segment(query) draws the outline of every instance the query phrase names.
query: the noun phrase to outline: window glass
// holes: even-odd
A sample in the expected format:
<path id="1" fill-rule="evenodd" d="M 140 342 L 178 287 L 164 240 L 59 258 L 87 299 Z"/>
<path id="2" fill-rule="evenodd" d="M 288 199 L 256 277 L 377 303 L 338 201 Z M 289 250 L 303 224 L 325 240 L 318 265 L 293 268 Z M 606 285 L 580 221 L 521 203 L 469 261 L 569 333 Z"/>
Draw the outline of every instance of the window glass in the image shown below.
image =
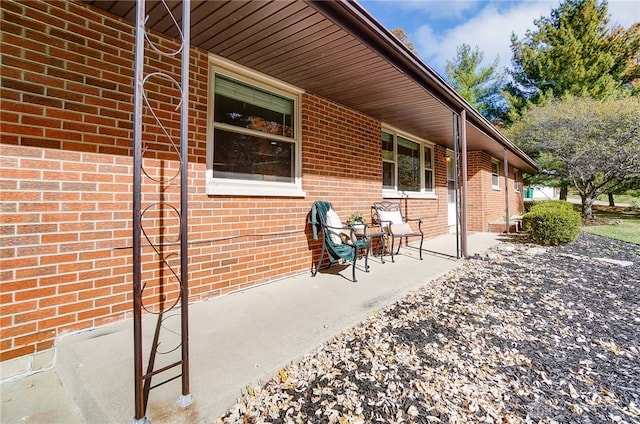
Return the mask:
<path id="1" fill-rule="evenodd" d="M 213 174 L 214 178 L 229 178 L 255 180 L 287 182 L 294 182 L 294 143 L 272 140 L 251 135 L 237 133 L 220 129 L 215 129 L 214 157 Z"/>
<path id="2" fill-rule="evenodd" d="M 382 160 L 394 161 L 394 152 L 393 139 L 393 135 L 386 132 L 382 132 Z"/>
<path id="3" fill-rule="evenodd" d="M 220 75 L 216 75 L 215 84 L 215 105 L 214 120 L 218 123 L 222 123 L 266 133 L 288 137 L 293 137 L 293 121 L 294 103 L 292 99 L 288 99 L 245 84 Z"/>
<path id="4" fill-rule="evenodd" d="M 388 162 L 383 162 L 383 189 L 395 189 L 395 164 Z"/>
<path id="5" fill-rule="evenodd" d="M 429 146 L 424 146 L 424 162 L 425 174 L 424 189 L 427 191 L 431 191 L 434 189 L 433 180 L 433 169 L 432 165 L 433 149 Z"/>
<path id="6" fill-rule="evenodd" d="M 424 146 L 424 153 L 425 151 L 424 158 L 424 165 L 426 169 L 432 169 L 432 148 L 429 146 Z"/>
<path id="7" fill-rule="evenodd" d="M 393 135 L 386 132 L 382 132 L 382 149 L 383 171 L 383 189 L 395 189 L 395 160 L 393 139 Z"/>
<path id="8" fill-rule="evenodd" d="M 411 140 L 398 134 L 392 130 L 386 130 L 381 133 L 383 176 L 383 190 L 396 190 L 408 192 L 433 192 L 435 186 L 434 167 L 433 160 L 434 150 L 433 146 Z"/>
<path id="9" fill-rule="evenodd" d="M 398 136 L 397 141 L 397 157 L 398 179 L 398 189 L 402 191 L 420 191 L 420 146 L 419 144 Z"/>
<path id="10" fill-rule="evenodd" d="M 425 190 L 428 191 L 432 191 L 434 187 L 433 184 L 433 171 L 429 170 L 425 170 Z"/>
<path id="11" fill-rule="evenodd" d="M 228 77 L 216 74 L 215 79 L 213 163 L 213 178 L 255 180 L 285 182 L 295 183 L 295 169 L 296 149 L 294 129 L 294 100 L 275 94 Z"/>
<path id="12" fill-rule="evenodd" d="M 494 161 L 492 161 L 492 185 L 495 187 L 499 187 L 499 163 Z"/>

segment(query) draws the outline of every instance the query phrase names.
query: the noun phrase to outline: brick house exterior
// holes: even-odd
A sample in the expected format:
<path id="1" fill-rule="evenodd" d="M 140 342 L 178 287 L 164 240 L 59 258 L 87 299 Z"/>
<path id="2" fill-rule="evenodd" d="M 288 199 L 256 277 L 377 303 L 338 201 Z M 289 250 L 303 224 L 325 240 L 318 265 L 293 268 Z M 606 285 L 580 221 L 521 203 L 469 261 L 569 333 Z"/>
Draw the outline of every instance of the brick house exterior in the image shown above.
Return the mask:
<path id="1" fill-rule="evenodd" d="M 59 335 L 130 317 L 132 304 L 132 146 L 134 27 L 130 22 L 82 2 L 2 1 L 2 53 L 0 189 L 1 232 L 0 283 L 1 328 L 0 355 L 3 360 L 50 349 Z M 331 200 L 342 219 L 354 211 L 369 212 L 372 202 L 382 200 L 383 173 L 381 135 L 386 122 L 308 90 L 300 90 L 301 196 L 212 194 L 207 192 L 207 144 L 209 137 L 210 53 L 194 46 L 190 49 L 189 241 L 190 301 L 196 301 L 309 271 L 320 250 L 320 243 L 312 239 L 306 218 L 313 200 Z M 504 188 L 504 170 L 500 161 L 500 187 L 492 187 L 492 160 L 503 160 L 487 151 L 474 150 L 468 152 L 468 231 L 487 231 L 489 223 L 505 216 L 505 189 L 509 197 L 509 213 L 521 212 L 522 198 L 513 185 L 523 170 L 508 175 L 508 186 Z M 447 221 L 447 146 L 433 142 L 433 196 L 403 198 L 410 215 L 425 217 L 425 232 L 430 238 L 450 231 Z M 144 168 L 150 175 L 162 176 L 177 172 L 178 164 L 160 135 L 149 132 Z M 142 187 L 143 203 L 152 203 L 160 199 L 178 202 L 179 191 L 169 185 L 160 192 Z M 143 256 L 143 279 L 163 279 L 150 255 Z M 174 121 L 171 101 L 163 107 L 162 98 L 172 95 L 163 84 L 155 84 L 159 107 Z M 179 75 L 179 60 L 153 63 L 170 73 Z M 155 39 L 160 45 L 175 46 L 173 39 L 155 34 Z"/>
<path id="2" fill-rule="evenodd" d="M 490 223 L 502 221 L 505 216 L 505 195 L 504 168 L 498 158 L 493 157 L 485 152 L 474 151 L 468 154 L 468 207 L 470 211 L 468 225 L 470 231 L 490 231 Z M 524 209 L 522 193 L 522 173 L 510 169 L 506 190 L 509 197 L 509 205 L 510 217 L 520 214 Z M 492 163 L 499 162 L 498 171 L 498 186 L 494 185 L 492 179 Z M 516 181 L 519 185 L 519 189 L 515 188 Z M 504 228 L 504 224 L 496 227 L 497 228 Z"/>

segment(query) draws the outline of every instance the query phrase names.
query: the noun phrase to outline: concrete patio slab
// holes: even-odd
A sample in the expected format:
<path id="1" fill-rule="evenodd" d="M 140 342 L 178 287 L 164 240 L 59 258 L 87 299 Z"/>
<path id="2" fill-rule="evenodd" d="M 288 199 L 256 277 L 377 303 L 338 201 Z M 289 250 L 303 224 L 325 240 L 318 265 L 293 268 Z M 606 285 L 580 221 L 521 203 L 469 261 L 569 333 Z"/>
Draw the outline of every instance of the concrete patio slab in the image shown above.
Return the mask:
<path id="1" fill-rule="evenodd" d="M 308 273 L 193 304 L 189 306 L 190 392 L 196 400 L 190 407 L 182 408 L 175 404 L 181 393 L 180 378 L 151 390 L 146 416 L 151 423 L 209 423 L 224 413 L 247 387 L 264 382 L 277 375 L 278 371 L 337 334 L 355 325 L 371 313 L 401 298 L 414 289 L 435 279 L 461 264 L 454 256 L 456 244 L 453 234 L 425 240 L 424 260 L 420 261 L 415 250 L 403 248 L 393 264 L 389 256 L 383 265 L 378 256 L 370 259 L 370 272 L 357 271 L 358 283 L 350 282 L 351 269 L 337 266 L 323 271 L 313 278 Z M 133 328 L 131 320 L 121 322 L 64 337 L 57 342 L 57 360 L 55 368 L 2 385 L 2 423 L 32 422 L 63 423 L 130 423 L 134 416 L 133 357 Z M 476 233 L 469 236 L 469 254 L 482 253 L 498 242 L 500 234 Z M 170 330 L 179 328 L 179 311 L 163 317 L 163 326 Z M 144 340 L 149 344 L 155 324 L 156 316 L 146 316 Z M 175 346 L 176 341 L 169 338 L 162 341 L 168 350 Z M 47 412 L 46 420 L 38 419 Z"/>

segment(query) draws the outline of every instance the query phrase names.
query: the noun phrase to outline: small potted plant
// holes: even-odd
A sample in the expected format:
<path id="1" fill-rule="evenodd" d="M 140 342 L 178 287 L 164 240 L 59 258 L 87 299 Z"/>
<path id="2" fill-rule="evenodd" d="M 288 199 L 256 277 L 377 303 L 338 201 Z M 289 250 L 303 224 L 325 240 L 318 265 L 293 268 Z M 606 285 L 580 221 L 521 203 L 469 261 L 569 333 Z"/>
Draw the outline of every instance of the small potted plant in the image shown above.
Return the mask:
<path id="1" fill-rule="evenodd" d="M 357 211 L 349 216 L 348 221 L 347 219 L 347 224 L 351 226 L 357 231 L 362 231 L 364 230 L 365 218 L 363 214 L 361 212 Z"/>

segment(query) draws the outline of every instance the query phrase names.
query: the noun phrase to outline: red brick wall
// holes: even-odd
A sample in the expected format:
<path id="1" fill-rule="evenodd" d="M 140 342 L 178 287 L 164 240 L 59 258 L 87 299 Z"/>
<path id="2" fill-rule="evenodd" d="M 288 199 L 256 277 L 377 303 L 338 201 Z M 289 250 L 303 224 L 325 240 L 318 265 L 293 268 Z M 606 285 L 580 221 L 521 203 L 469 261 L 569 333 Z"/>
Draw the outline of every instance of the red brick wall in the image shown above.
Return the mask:
<path id="1" fill-rule="evenodd" d="M 3 42 L 2 50 L 0 186 L 0 360 L 4 360 L 50 348 L 58 335 L 124 318 L 132 311 L 132 189 L 133 53 L 134 31 L 131 25 L 78 2 L 1 2 Z M 205 192 L 208 79 L 207 52 L 192 49 L 190 69 L 189 156 L 189 279 L 191 300 L 203 299 L 290 275 L 308 272 L 319 253 L 319 242 L 313 241 L 305 220 L 313 200 L 331 200 L 343 219 L 358 209 L 368 215 L 372 202 L 382 198 L 380 122 L 308 92 L 302 98 L 302 183 L 306 198 L 286 198 L 250 196 L 208 196 Z M 146 232 L 160 242 L 172 242 L 178 225 L 170 209 L 151 206 L 161 201 L 178 205 L 179 192 L 175 181 L 158 184 L 143 178 L 142 208 L 148 207 Z M 435 147 L 437 199 L 405 199 L 409 217 L 423 217 L 428 238 L 447 231 L 445 148 Z M 145 113 L 145 172 L 165 180 L 180 169 L 174 151 Z M 177 117 L 171 95 L 176 92 L 156 78 L 148 83 L 151 102 L 167 122 L 172 136 L 177 136 Z M 146 247 L 143 252 L 143 281 L 149 286 L 145 293 L 147 301 L 158 301 L 157 284 L 171 281 L 157 254 Z M 147 64 L 179 77 L 177 60 L 149 58 Z M 177 271 L 179 267 L 175 246 L 169 244 L 162 252 Z M 176 46 L 172 41 L 156 37 L 156 41 L 168 47 Z M 166 232 L 152 226 L 163 218 Z"/>
<path id="2" fill-rule="evenodd" d="M 131 309 L 131 176 L 132 126 L 133 28 L 121 21 L 90 10 L 83 3 L 63 2 L 4 2 L 2 6 L 3 54 L 2 97 L 1 208 L 2 330 L 0 349 L 2 360 L 49 348 L 60 333 L 98 325 L 124 316 Z M 206 120 L 206 85 L 193 79 L 191 89 L 192 100 L 190 150 L 192 175 L 205 162 Z M 173 153 L 147 120 L 147 170 L 153 174 L 176 172 Z M 193 51 L 191 64 L 197 73 L 207 72 L 206 53 Z M 147 204 L 160 197 L 155 187 L 145 186 L 143 198 Z M 145 263 L 144 278 L 152 281 L 157 263 Z M 167 93 L 166 84 L 150 81 L 150 92 Z M 178 74 L 176 60 L 166 60 L 161 64 L 166 71 Z M 177 196 L 175 188 L 166 187 L 162 195 L 173 202 Z M 171 107 L 163 107 L 159 112 L 170 120 L 175 120 Z M 160 105 L 153 94 L 151 104 Z M 156 40 L 167 45 L 171 42 Z"/>
<path id="3" fill-rule="evenodd" d="M 499 189 L 494 189 L 492 183 L 492 158 L 487 152 L 473 151 L 467 154 L 468 178 L 467 194 L 468 210 L 468 223 L 469 231 L 488 231 L 489 223 L 503 220 L 506 214 L 505 199 L 504 162 L 500 158 L 499 167 Z M 522 188 L 517 193 L 514 188 L 514 177 L 513 168 L 509 167 L 508 183 L 506 189 L 509 194 L 509 216 L 519 215 L 523 211 Z M 519 173 L 520 188 L 522 186 L 522 177 Z"/>
<path id="4" fill-rule="evenodd" d="M 485 218 L 486 213 L 485 196 L 485 192 L 491 189 L 491 164 L 490 157 L 483 152 L 475 151 L 469 151 L 467 154 L 467 218 L 468 231 L 485 231 L 487 221 Z"/>
<path id="5" fill-rule="evenodd" d="M 360 211 L 367 215 L 373 201 L 380 198 L 382 181 L 382 167 L 380 135 L 382 130 L 380 122 L 364 115 L 359 115 L 350 110 L 322 98 L 306 94 L 303 97 L 302 119 L 303 123 L 302 157 L 303 177 L 303 188 L 307 194 L 307 205 L 316 200 L 331 200 L 338 214 L 345 219 L 354 211 Z"/>
<path id="6" fill-rule="evenodd" d="M 519 169 L 517 175 L 514 175 L 514 168 L 510 167 L 509 173 L 510 183 L 510 189 L 509 206 L 510 216 L 512 217 L 515 215 L 522 215 L 524 212 L 524 199 L 523 194 L 524 186 L 522 176 L 522 171 Z M 516 177 L 519 184 L 519 188 L 516 192 L 514 184 Z"/>
<path id="7" fill-rule="evenodd" d="M 125 317 L 131 310 L 132 178 L 132 93 L 134 32 L 130 25 L 78 3 L 2 2 L 3 22 L 2 137 L 1 236 L 2 306 L 0 353 L 3 360 L 48 348 L 59 334 L 98 325 Z M 205 190 L 207 83 L 207 52 L 191 51 L 189 178 L 189 277 L 191 300 L 202 299 L 286 276 L 309 271 L 320 250 L 305 222 L 312 200 L 330 199 L 343 219 L 356 210 L 366 211 L 381 195 L 380 122 L 311 94 L 303 95 L 303 189 L 308 193 L 306 198 L 207 196 Z M 145 171 L 162 179 L 179 171 L 175 155 L 151 120 L 145 119 Z M 156 184 L 143 178 L 142 209 L 161 200 L 177 206 L 180 192 L 175 184 Z M 170 89 L 158 79 L 148 85 L 151 101 L 168 121 L 172 135 L 177 135 L 175 104 L 165 105 L 161 100 L 171 98 Z M 147 299 L 155 299 L 154 285 L 168 279 L 157 254 L 143 248 L 143 281 L 149 285 Z M 172 241 L 178 223 L 165 208 L 161 214 L 153 205 L 146 216 L 171 224 L 163 235 L 157 228 L 145 227 L 146 232 L 162 242 Z M 148 62 L 178 77 L 178 62 L 164 59 L 160 62 L 152 59 Z M 164 251 L 173 267 L 179 267 L 174 245 Z M 167 46 L 174 45 L 167 40 L 155 39 Z"/>

